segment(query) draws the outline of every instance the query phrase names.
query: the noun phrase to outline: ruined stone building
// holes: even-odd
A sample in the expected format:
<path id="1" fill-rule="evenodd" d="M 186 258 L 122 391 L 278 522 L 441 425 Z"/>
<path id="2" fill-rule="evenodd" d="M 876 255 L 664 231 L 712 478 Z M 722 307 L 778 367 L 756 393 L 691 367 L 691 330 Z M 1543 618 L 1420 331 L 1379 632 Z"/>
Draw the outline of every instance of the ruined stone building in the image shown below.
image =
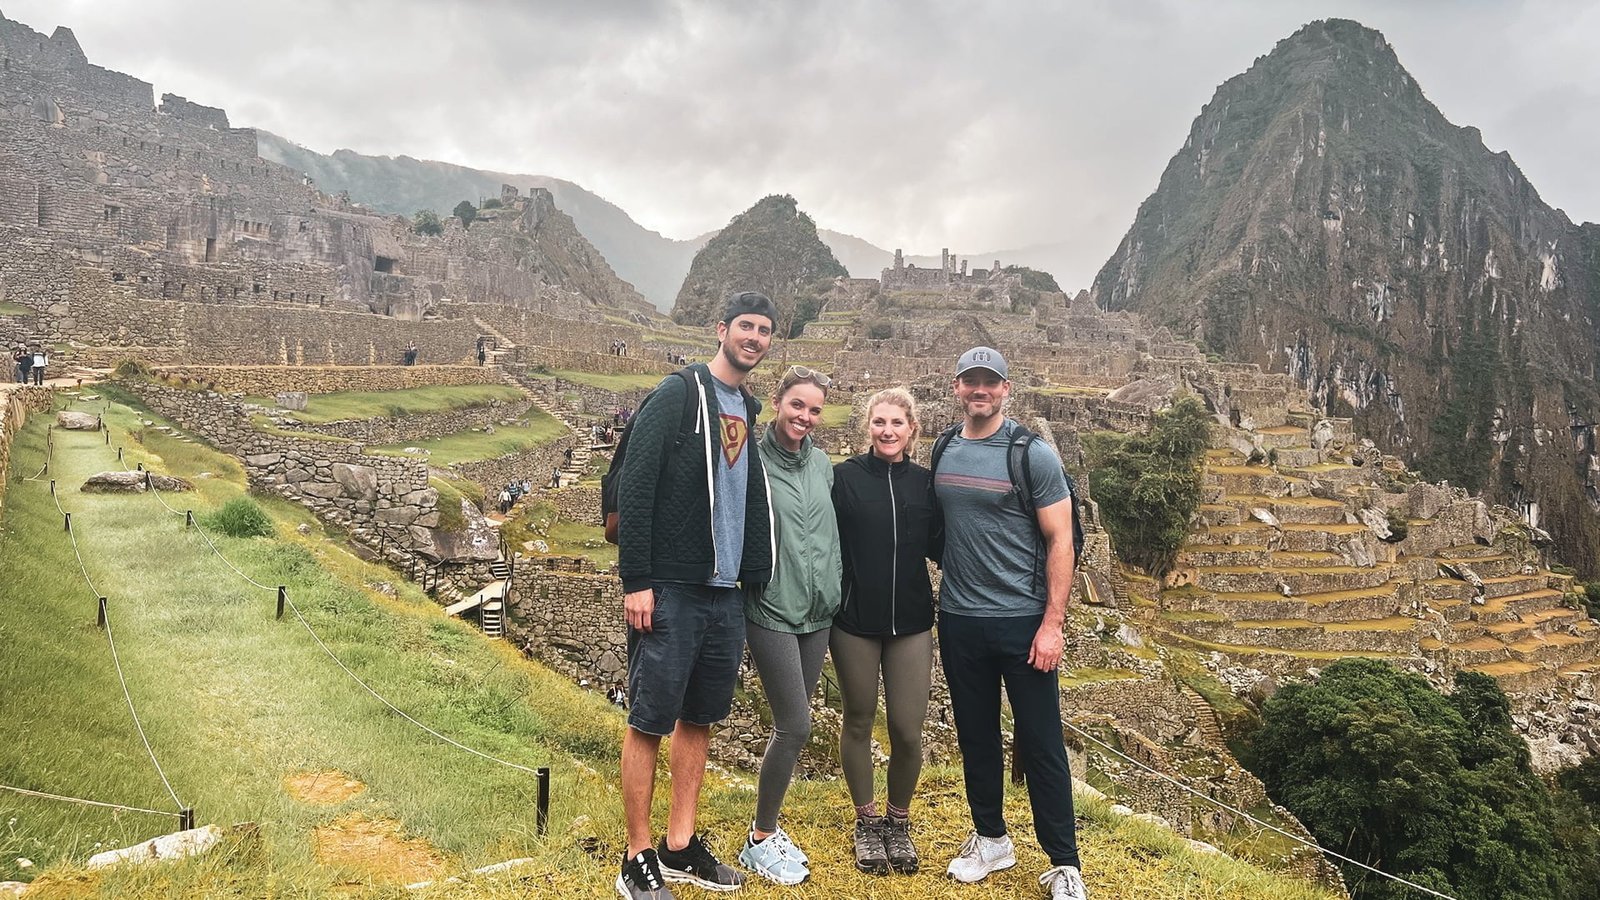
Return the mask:
<path id="1" fill-rule="evenodd" d="M 381 216 L 318 190 L 304 174 L 259 158 L 255 130 L 231 126 L 226 112 L 165 93 L 157 104 L 151 83 L 91 64 L 70 29 L 58 28 L 49 37 L 0 16 L 0 300 L 28 307 L 38 314 L 9 328 L 35 339 L 72 344 L 87 361 L 109 362 L 133 352 L 160 361 L 391 363 L 409 341 L 418 341 L 433 360 L 466 359 L 480 330 L 456 304 L 492 304 L 576 317 L 596 308 L 649 316 L 649 304 L 616 275 L 544 190 L 504 189 L 501 206 L 470 231 L 451 217 L 442 236 L 415 235 L 408 220 Z M 437 328 L 406 327 L 426 317 L 442 320 Z"/>

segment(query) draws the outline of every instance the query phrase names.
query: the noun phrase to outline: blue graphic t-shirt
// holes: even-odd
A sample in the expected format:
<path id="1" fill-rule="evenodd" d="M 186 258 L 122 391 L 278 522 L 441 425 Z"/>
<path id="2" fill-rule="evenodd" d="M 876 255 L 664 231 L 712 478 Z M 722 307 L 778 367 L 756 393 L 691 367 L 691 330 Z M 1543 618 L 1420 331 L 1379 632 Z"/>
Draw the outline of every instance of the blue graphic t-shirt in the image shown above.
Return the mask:
<path id="1" fill-rule="evenodd" d="M 712 443 L 714 488 L 712 526 L 716 554 L 716 565 L 710 586 L 731 587 L 737 583 L 742 563 L 749 461 L 752 450 L 746 404 L 742 392 L 711 377 L 721 417 L 713 425 L 719 433 Z"/>

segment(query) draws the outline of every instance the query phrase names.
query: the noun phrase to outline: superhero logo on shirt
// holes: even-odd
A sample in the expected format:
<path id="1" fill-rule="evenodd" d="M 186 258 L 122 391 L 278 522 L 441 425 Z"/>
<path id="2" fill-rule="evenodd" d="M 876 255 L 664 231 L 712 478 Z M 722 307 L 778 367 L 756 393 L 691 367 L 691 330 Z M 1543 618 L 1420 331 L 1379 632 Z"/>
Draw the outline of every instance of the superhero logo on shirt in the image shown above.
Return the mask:
<path id="1" fill-rule="evenodd" d="M 721 414 L 721 439 L 724 458 L 730 469 L 736 466 L 747 444 L 748 426 L 743 417 Z"/>

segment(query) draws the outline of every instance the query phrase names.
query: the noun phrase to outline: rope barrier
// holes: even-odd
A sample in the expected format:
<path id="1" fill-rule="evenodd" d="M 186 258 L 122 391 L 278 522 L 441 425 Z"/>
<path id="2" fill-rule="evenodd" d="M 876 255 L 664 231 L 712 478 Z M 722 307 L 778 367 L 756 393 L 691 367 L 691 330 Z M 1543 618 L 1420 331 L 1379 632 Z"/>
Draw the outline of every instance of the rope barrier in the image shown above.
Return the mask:
<path id="1" fill-rule="evenodd" d="M 1384 871 L 1311 842 L 1223 802 L 1141 762 L 1123 753 L 1069 722 L 1064 722 L 1065 727 L 1120 759 L 1201 799 L 1293 841 L 1323 854 L 1442 900 L 1456 900 L 1456 898 Z"/>
<path id="2" fill-rule="evenodd" d="M 519 764 L 507 761 L 475 749 L 459 742 L 437 731 L 408 714 L 377 692 L 344 664 L 322 640 L 306 619 L 292 599 L 288 599 L 288 605 L 302 625 L 321 649 L 357 684 L 399 716 L 439 740 L 466 752 L 501 765 L 537 776 L 536 770 Z"/>
<path id="3" fill-rule="evenodd" d="M 291 598 L 283 592 L 280 597 L 325 654 L 359 686 L 400 717 L 438 740 L 463 751 L 506 767 L 538 776 L 535 769 L 502 759 L 468 746 L 432 728 L 401 709 L 370 686 L 343 662 L 320 637 Z M 193 526 L 215 555 L 229 568 L 250 584 L 267 591 L 277 593 L 278 589 L 260 583 L 230 562 L 196 521 Z M 182 805 L 151 750 L 151 759 L 174 801 L 182 809 Z M 149 490 L 172 512 L 182 514 L 164 501 L 151 483 Z M 135 712 L 134 721 L 148 751 L 150 747 Z M 134 708 L 124 679 L 123 688 L 131 714 Z M 108 642 L 112 637 L 109 620 L 106 624 Z M 116 660 L 115 647 L 112 642 L 113 659 Z M 56 497 L 57 508 L 65 515 Z M 123 469 L 127 470 L 126 462 L 122 461 Z M 122 673 L 118 662 L 119 679 Z"/>
<path id="4" fill-rule="evenodd" d="M 82 557 L 76 540 L 75 531 L 71 523 L 70 515 L 64 510 L 59 501 L 59 494 L 52 489 L 51 497 L 58 511 L 63 517 L 66 523 L 65 528 L 69 537 L 69 541 L 80 567 L 81 572 L 90 589 L 92 595 L 97 599 L 102 596 L 90 577 L 85 563 Z"/>
<path id="5" fill-rule="evenodd" d="M 100 603 L 99 624 L 104 628 L 114 665 L 129 711 L 137 732 L 158 775 L 176 805 L 181 809 L 185 808 L 164 772 L 143 728 L 132 699 L 116 648 L 111 622 L 101 593 L 90 576 L 80 551 L 70 516 L 61 505 L 58 492 L 52 489 L 51 496 L 54 505 L 65 520 L 65 529 L 82 574 L 92 594 Z"/>
<path id="6" fill-rule="evenodd" d="M 134 724 L 160 779 L 175 803 L 181 810 L 186 808 L 175 792 L 156 756 L 143 728 L 132 700 L 116 649 L 109 612 L 103 614 L 103 624 L 117 674 Z"/>
<path id="7" fill-rule="evenodd" d="M 20 788 L 0 783 L 0 790 L 9 791 L 24 796 L 72 803 L 101 808 L 177 818 L 183 818 L 181 813 L 151 809 L 74 797 Z"/>

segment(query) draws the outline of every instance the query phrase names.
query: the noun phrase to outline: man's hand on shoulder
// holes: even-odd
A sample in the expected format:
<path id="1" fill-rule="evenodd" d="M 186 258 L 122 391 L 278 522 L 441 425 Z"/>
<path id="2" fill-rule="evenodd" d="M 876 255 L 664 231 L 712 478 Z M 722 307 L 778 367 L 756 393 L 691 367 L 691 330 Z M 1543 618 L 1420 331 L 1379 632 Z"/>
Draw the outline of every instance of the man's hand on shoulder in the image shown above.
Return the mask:
<path id="1" fill-rule="evenodd" d="M 652 618 L 654 605 L 654 596 L 653 589 L 647 588 L 642 590 L 626 593 L 624 605 L 627 623 L 630 628 L 637 629 L 644 632 L 649 632 L 653 630 Z"/>
<path id="2" fill-rule="evenodd" d="M 1059 625 L 1053 626 L 1046 622 L 1040 626 L 1032 642 L 1028 659 L 1029 664 L 1039 671 L 1050 671 L 1058 667 L 1064 648 L 1064 637 Z"/>

